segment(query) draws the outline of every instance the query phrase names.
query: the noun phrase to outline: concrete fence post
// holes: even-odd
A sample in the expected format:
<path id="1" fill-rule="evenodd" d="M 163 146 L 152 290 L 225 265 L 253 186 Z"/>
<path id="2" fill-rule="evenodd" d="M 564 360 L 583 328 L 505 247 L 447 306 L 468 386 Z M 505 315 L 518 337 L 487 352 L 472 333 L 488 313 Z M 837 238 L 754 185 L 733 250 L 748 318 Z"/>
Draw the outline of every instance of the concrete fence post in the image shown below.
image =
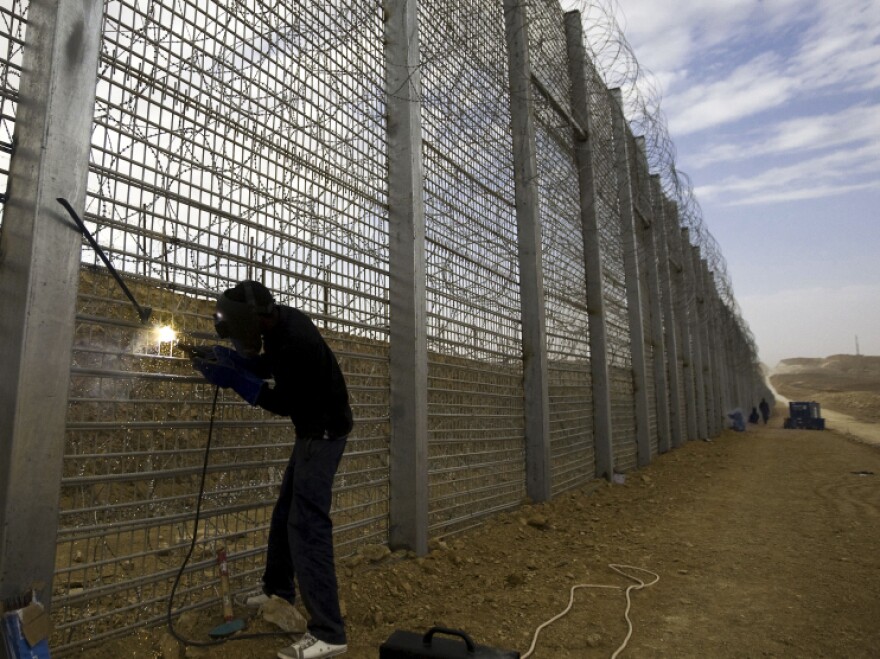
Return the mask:
<path id="1" fill-rule="evenodd" d="M 549 393 L 542 258 L 542 247 L 537 184 L 536 142 L 531 88 L 526 5 L 519 0 L 504 0 L 505 30 L 508 54 L 511 119 L 520 277 L 525 405 L 526 461 L 526 487 L 528 496 L 534 501 L 545 501 L 551 497 L 552 484 L 550 454 Z"/>
<path id="2" fill-rule="evenodd" d="M 629 165 L 629 138 L 622 105 L 622 94 L 618 88 L 609 91 L 612 97 L 612 125 L 615 156 L 615 171 L 617 179 L 618 204 L 621 222 L 627 305 L 630 339 L 636 427 L 637 462 L 640 467 L 650 463 L 650 436 L 644 332 L 642 316 L 642 295 L 639 268 L 638 248 L 635 233 L 631 172 Z"/>
<path id="3" fill-rule="evenodd" d="M 643 261 L 646 275 L 650 314 L 650 344 L 652 348 L 652 373 L 656 406 L 657 444 L 658 452 L 663 453 L 669 451 L 671 427 L 668 384 L 666 366 L 666 345 L 664 341 L 664 327 L 660 277 L 660 260 L 658 256 L 655 234 L 657 221 L 654 215 L 654 206 L 651 200 L 649 207 L 643 210 L 651 216 L 638 223 L 639 242 L 644 246 L 644 257 Z M 652 178 L 649 173 L 645 149 L 644 138 L 635 138 L 638 149 L 638 165 L 640 169 L 639 181 L 643 181 L 643 194 L 646 199 L 652 200 Z"/>
<path id="4" fill-rule="evenodd" d="M 692 313 L 689 302 L 689 291 L 682 252 L 681 229 L 679 222 L 677 206 L 673 203 L 668 203 L 668 219 L 667 234 L 674 271 L 673 275 L 676 305 L 676 315 L 681 343 L 680 351 L 682 375 L 684 383 L 687 437 L 690 441 L 699 437 L 696 402 L 697 398 L 695 380 L 694 343 L 691 330 L 691 319 Z"/>
<path id="5" fill-rule="evenodd" d="M 103 5 L 100 0 L 65 2 L 31 0 L 28 13 L 27 44 L 24 50 L 19 100 L 0 251 L 0 297 L 3 301 L 0 319 L 0 439 L 0 600 L 28 593 L 36 586 L 39 599 L 48 606 L 54 574 L 58 513 L 78 281 L 83 237 L 56 199 L 64 196 L 81 214 L 85 206 Z"/>
<path id="6" fill-rule="evenodd" d="M 590 141 L 592 134 L 586 73 L 587 61 L 584 46 L 582 19 L 580 12 L 574 11 L 564 14 L 570 76 L 572 87 L 572 106 L 574 119 L 585 129 L 586 139 L 575 138 L 574 143 L 578 178 L 580 210 L 585 267 L 587 307 L 589 324 L 590 361 L 593 404 L 593 434 L 597 476 L 612 479 L 614 466 L 608 360 L 608 342 L 604 296 L 603 254 L 600 246 L 592 149 Z"/>
<path id="7" fill-rule="evenodd" d="M 703 344 L 697 299 L 696 280 L 693 265 L 689 229 L 682 227 L 680 237 L 680 255 L 683 269 L 685 297 L 688 308 L 688 319 L 691 347 L 692 376 L 694 383 L 694 405 L 697 427 L 697 438 L 705 440 L 708 436 L 706 413 L 706 404 L 705 387 L 703 375 Z"/>
<path id="8" fill-rule="evenodd" d="M 387 0 L 386 5 L 385 40 L 389 213 L 391 446 L 390 483 L 390 523 L 389 544 L 394 548 L 407 548 L 421 555 L 427 553 L 428 536 L 427 421 L 427 361 L 425 271 L 425 219 L 421 119 L 421 91 L 417 0 Z"/>
<path id="9" fill-rule="evenodd" d="M 708 363 L 708 353 L 705 314 L 702 292 L 700 271 L 697 266 L 699 258 L 699 249 L 690 243 L 690 233 L 688 229 L 683 229 L 683 254 L 690 283 L 693 325 L 692 330 L 696 342 L 695 349 L 695 376 L 697 392 L 698 426 L 701 440 L 710 437 L 709 425 L 710 413 L 709 407 L 711 399 L 707 377 Z"/>
<path id="10" fill-rule="evenodd" d="M 656 248 L 663 320 L 664 340 L 666 359 L 666 372 L 668 380 L 670 441 L 672 447 L 680 447 L 686 439 L 684 425 L 685 421 L 682 417 L 681 378 L 679 350 L 680 343 L 679 324 L 676 314 L 673 285 L 666 227 L 666 212 L 667 206 L 658 176 L 652 176 L 651 180 L 654 220 L 652 231 Z"/>
<path id="11" fill-rule="evenodd" d="M 720 391 L 719 368 L 717 348 L 717 330 L 715 326 L 714 303 L 714 281 L 709 272 L 706 258 L 701 258 L 697 251 L 695 265 L 698 270 L 702 293 L 707 351 L 706 357 L 707 367 L 707 388 L 709 395 L 709 428 L 711 436 L 717 436 L 721 430 L 719 425 L 720 413 Z"/>

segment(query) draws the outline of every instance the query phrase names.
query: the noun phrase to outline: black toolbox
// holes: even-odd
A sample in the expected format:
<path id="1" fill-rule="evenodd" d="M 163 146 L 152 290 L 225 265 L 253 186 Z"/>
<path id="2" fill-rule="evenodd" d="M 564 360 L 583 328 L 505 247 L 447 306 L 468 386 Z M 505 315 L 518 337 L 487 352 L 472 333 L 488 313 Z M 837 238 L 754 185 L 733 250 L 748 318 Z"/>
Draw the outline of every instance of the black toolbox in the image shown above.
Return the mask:
<path id="1" fill-rule="evenodd" d="M 433 627 L 423 634 L 406 631 L 396 630 L 380 647 L 379 659 L 520 659 L 520 653 L 475 644 L 467 634 L 462 631 L 441 627 Z M 445 634 L 459 637 L 454 639 L 435 637 L 436 634 Z"/>

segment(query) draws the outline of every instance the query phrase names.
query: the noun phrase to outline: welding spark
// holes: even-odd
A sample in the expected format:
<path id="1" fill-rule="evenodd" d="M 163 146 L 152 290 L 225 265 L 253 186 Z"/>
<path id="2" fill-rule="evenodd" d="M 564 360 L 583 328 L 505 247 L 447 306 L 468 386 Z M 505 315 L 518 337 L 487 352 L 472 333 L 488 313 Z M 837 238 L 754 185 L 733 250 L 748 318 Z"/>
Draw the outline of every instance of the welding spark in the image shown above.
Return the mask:
<path id="1" fill-rule="evenodd" d="M 175 341 L 177 337 L 176 331 L 170 325 L 163 325 L 155 328 L 154 330 L 157 342 L 162 343 L 167 343 Z"/>

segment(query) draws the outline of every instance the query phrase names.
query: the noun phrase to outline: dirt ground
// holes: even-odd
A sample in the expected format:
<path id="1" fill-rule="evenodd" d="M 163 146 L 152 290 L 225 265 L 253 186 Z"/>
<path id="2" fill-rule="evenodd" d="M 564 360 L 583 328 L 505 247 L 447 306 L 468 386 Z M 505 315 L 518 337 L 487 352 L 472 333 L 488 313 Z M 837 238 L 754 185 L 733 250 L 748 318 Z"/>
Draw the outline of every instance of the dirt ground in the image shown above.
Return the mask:
<path id="1" fill-rule="evenodd" d="M 633 566 L 657 573 L 657 584 L 631 592 L 633 632 L 621 657 L 878 657 L 880 651 L 880 448 L 828 431 L 782 430 L 783 407 L 777 408 L 768 426 L 750 426 L 745 434 L 728 431 L 711 442 L 692 442 L 659 457 L 648 467 L 628 474 L 624 484 L 595 483 L 544 505 L 529 505 L 436 546 L 428 557 L 364 555 L 340 561 L 339 572 L 352 659 L 377 658 L 380 644 L 397 628 L 421 633 L 435 624 L 465 630 L 477 643 L 526 653 L 536 627 L 568 606 L 570 588 L 581 583 L 615 587 L 576 589 L 572 611 L 540 633 L 532 658 L 580 659 L 611 656 L 627 637 L 625 588 L 637 583 L 611 570 L 612 563 Z M 186 656 L 243 659 L 271 658 L 287 641 L 283 637 L 232 642 L 211 649 L 187 648 Z M 164 629 L 105 644 L 81 655 L 97 657 L 162 657 Z M 206 631 L 219 622 L 215 611 L 184 616 L 179 631 L 204 639 Z M 251 616 L 249 631 L 270 630 L 270 625 Z M 648 582 L 654 577 L 628 569 Z"/>

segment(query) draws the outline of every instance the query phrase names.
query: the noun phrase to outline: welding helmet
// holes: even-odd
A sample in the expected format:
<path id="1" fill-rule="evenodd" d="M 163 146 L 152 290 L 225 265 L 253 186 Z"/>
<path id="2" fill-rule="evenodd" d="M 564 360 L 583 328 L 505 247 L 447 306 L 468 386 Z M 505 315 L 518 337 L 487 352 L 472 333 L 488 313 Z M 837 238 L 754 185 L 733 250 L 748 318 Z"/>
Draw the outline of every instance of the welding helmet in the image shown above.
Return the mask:
<path id="1" fill-rule="evenodd" d="M 271 314 L 276 306 L 271 293 L 263 284 L 253 281 L 244 281 L 218 295 L 214 317 L 215 329 L 219 337 L 231 339 L 237 351 L 247 356 L 253 356 L 260 353 L 262 346 L 262 338 L 260 328 L 260 316 Z"/>

